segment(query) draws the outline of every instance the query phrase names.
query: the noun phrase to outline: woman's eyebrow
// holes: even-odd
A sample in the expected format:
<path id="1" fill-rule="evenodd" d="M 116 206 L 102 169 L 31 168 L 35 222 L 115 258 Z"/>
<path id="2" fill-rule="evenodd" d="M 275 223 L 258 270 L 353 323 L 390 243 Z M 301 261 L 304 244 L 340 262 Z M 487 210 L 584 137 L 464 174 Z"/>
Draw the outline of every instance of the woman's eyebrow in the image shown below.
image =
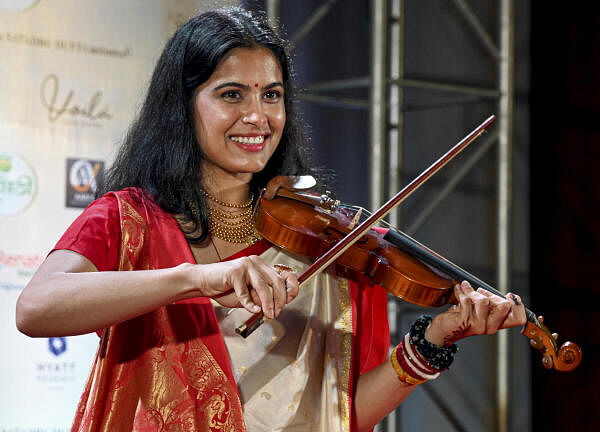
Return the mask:
<path id="1" fill-rule="evenodd" d="M 219 85 L 214 88 L 214 91 L 216 91 L 222 88 L 227 87 L 237 87 L 245 90 L 249 90 L 251 88 L 247 85 L 241 84 L 242 83 L 232 82 L 227 82 Z"/>
<path id="2" fill-rule="evenodd" d="M 276 82 L 269 84 L 263 88 L 266 90 L 269 89 L 276 87 L 284 87 L 283 83 L 281 82 Z"/>
<path id="3" fill-rule="evenodd" d="M 220 84 L 214 88 L 214 91 L 217 91 L 225 87 L 235 87 L 240 88 L 244 90 L 249 90 L 250 86 L 236 82 L 227 82 Z M 283 83 L 281 82 L 273 82 L 273 83 L 266 85 L 266 86 L 262 88 L 266 90 L 276 87 L 284 87 Z"/>

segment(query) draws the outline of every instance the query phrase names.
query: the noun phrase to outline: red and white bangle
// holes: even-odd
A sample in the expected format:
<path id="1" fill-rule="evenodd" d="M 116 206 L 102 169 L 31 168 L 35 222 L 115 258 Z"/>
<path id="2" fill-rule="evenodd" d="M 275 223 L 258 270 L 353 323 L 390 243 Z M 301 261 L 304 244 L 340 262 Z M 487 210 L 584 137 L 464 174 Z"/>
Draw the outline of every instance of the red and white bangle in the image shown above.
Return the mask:
<path id="1" fill-rule="evenodd" d="M 420 355 L 413 346 L 407 333 L 400 345 L 401 347 L 404 359 L 407 365 L 415 375 L 423 379 L 429 380 L 437 378 L 440 374 L 441 371 L 430 366 Z"/>
<path id="2" fill-rule="evenodd" d="M 430 365 L 430 364 L 416 348 L 409 335 L 407 334 L 403 339 L 402 344 L 407 346 L 407 355 L 426 373 L 436 373 L 441 371 Z"/>
<path id="3" fill-rule="evenodd" d="M 426 362 L 430 366 L 439 371 L 446 370 L 451 364 L 458 349 L 457 345 L 453 344 L 447 347 L 438 347 L 427 340 L 424 335 L 432 321 L 432 317 L 424 315 L 418 318 L 412 325 L 409 332 L 409 338 L 415 352 L 419 354 Z"/>
<path id="4" fill-rule="evenodd" d="M 446 370 L 452 362 L 454 355 L 457 351 L 455 343 L 449 347 L 438 347 L 426 340 L 424 336 L 425 331 L 433 319 L 428 316 L 421 316 L 413 324 L 409 332 L 404 337 L 398 346 L 395 347 L 391 356 L 391 362 L 400 380 L 406 383 L 413 385 L 419 384 L 438 377 L 442 371 Z"/>
<path id="5" fill-rule="evenodd" d="M 407 384 L 412 385 L 418 385 L 423 383 L 427 381 L 426 379 L 420 378 L 411 373 L 409 373 L 410 369 L 408 368 L 403 360 L 403 355 L 398 353 L 401 351 L 401 345 L 397 345 L 394 349 L 391 354 L 390 359 L 392 365 L 396 373 L 399 380 Z"/>
<path id="6" fill-rule="evenodd" d="M 430 365 L 426 361 L 415 348 L 407 334 L 400 344 L 395 347 L 391 355 L 391 362 L 400 380 L 411 385 L 417 385 L 436 378 L 439 376 L 441 371 L 434 368 Z"/>

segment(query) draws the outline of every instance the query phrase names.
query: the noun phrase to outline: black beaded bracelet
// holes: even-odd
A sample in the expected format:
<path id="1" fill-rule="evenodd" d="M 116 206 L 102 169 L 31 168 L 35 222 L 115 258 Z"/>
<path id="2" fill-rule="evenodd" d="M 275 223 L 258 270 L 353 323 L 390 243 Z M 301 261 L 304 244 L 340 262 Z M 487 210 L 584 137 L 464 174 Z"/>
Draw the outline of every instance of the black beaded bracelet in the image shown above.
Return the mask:
<path id="1" fill-rule="evenodd" d="M 431 316 L 423 315 L 416 320 L 412 325 L 409 332 L 409 336 L 412 343 L 418 350 L 421 355 L 426 359 L 430 366 L 441 371 L 448 368 L 453 363 L 454 355 L 458 350 L 457 344 L 454 344 L 449 347 L 439 347 L 425 339 L 425 332 L 433 320 Z"/>

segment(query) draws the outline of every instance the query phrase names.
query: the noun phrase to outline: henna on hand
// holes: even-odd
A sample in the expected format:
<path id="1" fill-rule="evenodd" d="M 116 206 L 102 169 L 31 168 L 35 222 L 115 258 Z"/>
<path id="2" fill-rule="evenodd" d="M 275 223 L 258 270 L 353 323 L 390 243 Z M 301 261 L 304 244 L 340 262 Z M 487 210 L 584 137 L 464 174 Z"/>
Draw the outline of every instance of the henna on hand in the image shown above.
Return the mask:
<path id="1" fill-rule="evenodd" d="M 458 329 L 453 331 L 450 335 L 446 335 L 443 340 L 444 346 L 448 347 L 457 341 L 466 337 L 468 333 L 471 329 L 471 324 L 466 322 L 462 322 Z"/>

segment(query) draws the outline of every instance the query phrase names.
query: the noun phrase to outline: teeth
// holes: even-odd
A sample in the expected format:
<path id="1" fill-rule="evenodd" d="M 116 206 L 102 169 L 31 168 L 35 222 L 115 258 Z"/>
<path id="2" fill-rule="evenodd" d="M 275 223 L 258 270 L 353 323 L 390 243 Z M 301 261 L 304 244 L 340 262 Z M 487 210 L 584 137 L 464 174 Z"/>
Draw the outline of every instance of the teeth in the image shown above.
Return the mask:
<path id="1" fill-rule="evenodd" d="M 246 144 L 262 144 L 264 141 L 264 137 L 265 136 L 261 135 L 260 136 L 252 137 L 241 137 L 231 136 L 230 139 L 234 141 Z"/>

